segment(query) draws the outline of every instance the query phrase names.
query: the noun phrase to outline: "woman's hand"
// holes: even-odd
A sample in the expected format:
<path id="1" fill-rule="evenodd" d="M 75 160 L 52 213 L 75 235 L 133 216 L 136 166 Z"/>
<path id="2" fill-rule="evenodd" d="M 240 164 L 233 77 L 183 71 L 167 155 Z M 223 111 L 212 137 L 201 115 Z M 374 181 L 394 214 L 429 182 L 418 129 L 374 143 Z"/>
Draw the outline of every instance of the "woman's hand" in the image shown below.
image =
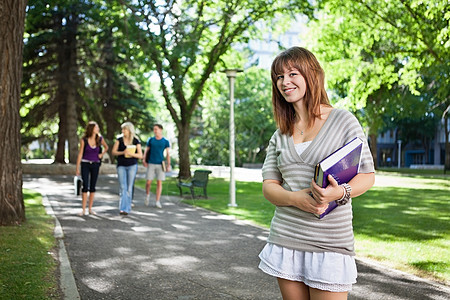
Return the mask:
<path id="1" fill-rule="evenodd" d="M 281 182 L 276 180 L 263 180 L 263 193 L 265 198 L 273 204 L 277 206 L 289 206 L 296 207 L 306 212 L 320 214 L 325 211 L 329 204 L 322 204 L 315 201 L 310 195 L 311 189 L 309 188 L 293 192 L 285 190 L 281 185 Z"/>
<path id="2" fill-rule="evenodd" d="M 321 188 L 320 186 L 316 184 L 314 180 L 312 180 L 311 185 L 311 190 L 312 196 L 317 203 L 322 204 L 327 204 L 331 202 L 336 200 L 341 199 L 344 194 L 344 190 L 343 189 L 334 178 L 330 175 L 328 175 L 329 185 L 325 188 Z"/>
<path id="3" fill-rule="evenodd" d="M 328 203 L 320 203 L 316 201 L 315 200 L 311 195 L 311 190 L 309 189 L 299 190 L 301 191 L 292 192 L 292 195 L 294 199 L 294 206 L 304 211 L 316 214 L 322 214 L 327 209 L 328 205 Z"/>

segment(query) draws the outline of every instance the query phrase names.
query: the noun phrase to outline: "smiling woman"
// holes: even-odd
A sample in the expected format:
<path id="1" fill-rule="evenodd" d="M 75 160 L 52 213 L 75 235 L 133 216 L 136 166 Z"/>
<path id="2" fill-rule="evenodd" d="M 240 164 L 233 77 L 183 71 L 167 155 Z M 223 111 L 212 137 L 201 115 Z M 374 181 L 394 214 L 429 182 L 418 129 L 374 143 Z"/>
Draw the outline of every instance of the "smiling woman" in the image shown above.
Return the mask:
<path id="1" fill-rule="evenodd" d="M 259 255 L 261 260 L 259 266 L 262 271 L 276 278 L 283 298 L 336 299 L 346 299 L 348 294 L 356 280 L 356 269 L 352 217 L 351 197 L 356 197 L 366 192 L 374 184 L 374 171 L 373 160 L 365 135 L 359 122 L 350 112 L 340 109 L 334 109 L 330 104 L 324 86 L 324 72 L 314 55 L 306 49 L 299 47 L 293 47 L 281 53 L 275 58 L 271 68 L 273 109 L 276 122 L 279 128 L 270 140 L 265 161 L 262 169 L 263 181 L 263 196 L 276 207 L 266 245 Z M 322 159 L 357 137 L 363 141 L 362 152 L 358 174 L 349 181 L 340 184 L 330 175 L 328 179 L 330 184 L 323 188 L 318 186 L 313 179 L 315 167 Z M 323 213 L 331 202 L 338 203 L 338 207 L 325 217 L 321 219 L 314 217 Z"/>

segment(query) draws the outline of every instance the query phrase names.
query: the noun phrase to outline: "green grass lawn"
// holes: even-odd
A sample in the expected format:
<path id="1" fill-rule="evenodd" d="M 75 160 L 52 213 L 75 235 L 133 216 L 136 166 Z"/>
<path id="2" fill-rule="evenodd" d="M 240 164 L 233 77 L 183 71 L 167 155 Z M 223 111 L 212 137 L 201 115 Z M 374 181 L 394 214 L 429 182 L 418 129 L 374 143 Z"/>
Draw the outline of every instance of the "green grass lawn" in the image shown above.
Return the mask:
<path id="1" fill-rule="evenodd" d="M 449 207 L 450 177 L 431 177 L 421 174 L 404 176 L 399 173 L 378 174 L 381 183 L 362 196 L 355 199 L 353 203 L 356 246 L 357 255 L 377 260 L 389 266 L 425 277 L 449 283 L 450 279 L 450 214 Z M 54 223 L 51 217 L 46 214 L 39 194 L 24 189 L 27 221 L 20 226 L 0 227 L 0 299 L 29 299 L 32 294 L 34 299 L 60 299 L 61 293 L 58 288 L 57 263 L 55 258 L 56 248 L 56 241 L 53 235 Z M 188 195 L 183 201 L 190 204 L 251 221 L 268 228 L 274 211 L 274 206 L 263 198 L 261 190 L 262 184 L 258 182 L 236 182 L 236 201 L 239 207 L 228 207 L 229 198 L 228 194 L 229 184 L 227 180 L 220 178 L 211 178 L 208 187 L 209 199 L 191 199 Z M 163 195 L 179 195 L 175 178 L 169 178 L 163 183 Z M 145 188 L 145 180 L 138 180 L 137 185 Z"/>
<path id="2" fill-rule="evenodd" d="M 449 207 L 450 193 L 450 177 L 434 178 L 422 173 L 417 176 L 403 176 L 399 173 L 390 173 L 384 177 L 387 182 L 386 186 L 375 186 L 365 194 L 355 199 L 353 203 L 354 219 L 354 227 L 357 255 L 377 260 L 389 266 L 425 277 L 450 283 L 450 211 Z M 228 207 L 229 198 L 228 194 L 229 182 L 221 178 L 210 178 L 208 185 L 208 193 L 209 199 L 191 199 L 188 195 L 183 202 L 233 216 L 247 220 L 268 228 L 274 211 L 274 206 L 262 197 L 262 184 L 258 182 L 236 182 L 236 200 L 238 207 Z M 164 182 L 163 195 L 180 195 L 174 178 L 169 178 Z M 145 180 L 138 180 L 137 185 L 145 188 Z"/>
<path id="3" fill-rule="evenodd" d="M 53 235 L 54 223 L 53 218 L 47 215 L 43 206 L 40 194 L 27 190 L 23 190 L 24 196 L 27 220 L 21 226 L 16 226 L 0 227 L 0 299 L 60 299 L 60 293 L 58 287 L 58 277 L 56 276 L 57 262 L 54 257 L 56 252 L 56 241 Z"/>
<path id="4" fill-rule="evenodd" d="M 353 204 L 354 210 L 354 227 L 357 255 L 372 258 L 388 264 L 396 268 L 426 277 L 431 277 L 443 281 L 450 282 L 450 217 L 449 212 L 450 189 L 421 188 L 373 187 L 369 192 L 355 199 Z"/>

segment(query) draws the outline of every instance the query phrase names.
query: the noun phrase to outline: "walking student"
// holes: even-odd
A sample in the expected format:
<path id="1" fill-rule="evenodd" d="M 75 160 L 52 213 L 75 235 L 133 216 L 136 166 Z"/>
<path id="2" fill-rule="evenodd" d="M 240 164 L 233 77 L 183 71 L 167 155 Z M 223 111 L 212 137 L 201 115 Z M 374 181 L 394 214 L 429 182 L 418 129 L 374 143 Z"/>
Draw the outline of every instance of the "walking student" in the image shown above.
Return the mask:
<path id="1" fill-rule="evenodd" d="M 267 243 L 259 256 L 261 260 L 259 267 L 262 271 L 277 278 L 278 283 L 283 299 L 346 299 L 357 277 L 352 222 L 352 198 L 359 196 L 371 188 L 374 183 L 374 165 L 369 147 L 361 126 L 355 116 L 346 110 L 333 108 L 330 104 L 324 85 L 324 72 L 314 55 L 309 51 L 300 47 L 293 47 L 283 52 L 276 57 L 271 66 L 272 90 L 272 100 L 274 115 L 278 128 L 270 140 L 265 161 L 262 169 L 264 197 L 276 206 Z M 327 177 L 330 183 L 326 188 L 319 187 L 314 181 L 314 167 L 324 158 L 356 137 L 364 140 L 359 172 L 349 183 L 340 185 L 331 176 Z M 322 214 L 330 202 L 337 200 L 338 207 L 320 220 L 314 214 Z"/>
<path id="2" fill-rule="evenodd" d="M 146 192 L 145 205 L 149 206 L 151 185 L 155 178 L 157 182 L 156 187 L 156 200 L 155 204 L 157 208 L 163 208 L 160 201 L 162 190 L 162 183 L 165 179 L 165 172 L 169 172 L 171 167 L 170 162 L 170 144 L 168 140 L 163 137 L 163 127 L 160 123 L 153 126 L 154 137 L 148 139 L 144 155 L 145 158 L 143 162 L 144 166 L 147 167 L 146 184 Z M 167 164 L 164 160 L 164 151 L 166 154 Z"/>
<path id="3" fill-rule="evenodd" d="M 120 198 L 119 207 L 120 215 L 128 215 L 131 210 L 132 199 L 134 183 L 138 168 L 138 160 L 142 158 L 142 149 L 140 140 L 136 137 L 134 125 L 130 122 L 126 122 L 121 125 L 122 130 L 122 134 L 118 137 L 113 146 L 112 153 L 113 155 L 117 156 L 117 169 L 119 184 L 119 192 Z"/>
<path id="4" fill-rule="evenodd" d="M 89 203 L 88 208 L 89 214 L 96 214 L 92 209 L 96 188 L 96 184 L 98 177 L 101 160 L 103 156 L 108 150 L 108 146 L 105 141 L 99 133 L 100 129 L 97 123 L 91 120 L 87 125 L 83 136 L 80 142 L 80 146 L 77 159 L 76 168 L 76 175 L 81 176 L 83 181 L 82 188 L 82 212 L 78 215 L 82 216 L 85 215 L 86 205 L 89 190 Z"/>

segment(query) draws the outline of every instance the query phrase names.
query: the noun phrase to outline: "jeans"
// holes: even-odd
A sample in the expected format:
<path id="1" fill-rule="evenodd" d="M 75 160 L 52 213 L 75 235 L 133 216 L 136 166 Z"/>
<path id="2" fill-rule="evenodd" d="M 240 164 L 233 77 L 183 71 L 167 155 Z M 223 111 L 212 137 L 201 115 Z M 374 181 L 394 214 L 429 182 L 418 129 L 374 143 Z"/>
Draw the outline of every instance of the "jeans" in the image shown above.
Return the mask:
<path id="1" fill-rule="evenodd" d="M 101 163 L 95 162 L 90 163 L 86 162 L 81 162 L 81 174 L 83 182 L 82 189 L 83 194 L 88 192 L 88 190 L 92 193 L 96 191 L 96 184 L 99 172 L 100 164 Z M 90 176 L 90 182 L 89 179 L 89 174 Z"/>
<path id="2" fill-rule="evenodd" d="M 129 213 L 131 210 L 131 204 L 133 192 L 134 183 L 137 172 L 138 166 L 139 165 L 135 164 L 130 166 L 117 166 L 117 170 L 119 182 L 119 193 L 120 197 L 119 210 Z"/>

